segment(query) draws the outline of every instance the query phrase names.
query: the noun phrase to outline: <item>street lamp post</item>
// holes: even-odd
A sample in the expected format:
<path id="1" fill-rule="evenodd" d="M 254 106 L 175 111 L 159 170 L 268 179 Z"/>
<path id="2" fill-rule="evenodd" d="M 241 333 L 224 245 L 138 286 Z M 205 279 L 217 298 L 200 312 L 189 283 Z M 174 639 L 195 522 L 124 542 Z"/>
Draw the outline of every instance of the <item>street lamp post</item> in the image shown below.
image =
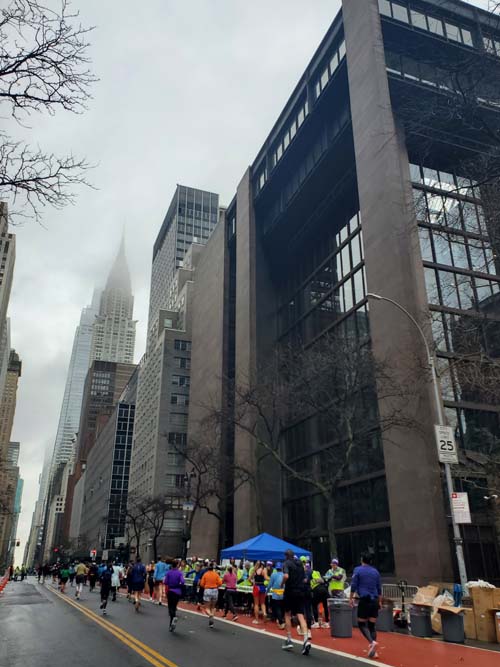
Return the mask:
<path id="1" fill-rule="evenodd" d="M 431 374 L 435 404 L 440 425 L 444 425 L 445 421 L 434 356 L 432 353 L 423 330 L 414 317 L 400 304 L 394 300 L 387 297 L 372 293 L 368 293 L 366 297 L 381 301 L 385 301 L 391 304 L 400 310 L 411 321 L 418 331 L 421 338 L 425 346 L 428 364 Z M 450 507 L 455 547 L 457 561 L 461 585 L 464 587 L 467 583 L 467 577 L 461 536 L 459 527 L 455 519 L 452 502 L 452 495 L 454 491 L 450 465 L 449 463 L 444 463 L 445 476 Z"/>
<path id="2" fill-rule="evenodd" d="M 183 559 L 187 559 L 188 544 L 191 538 L 189 526 L 189 512 L 192 511 L 189 507 L 191 503 L 191 485 L 192 479 L 196 478 L 196 473 L 193 468 L 190 473 L 185 472 L 184 479 L 184 486 L 186 490 L 185 503 L 185 513 L 184 517 L 185 519 L 185 523 L 183 539 L 184 544 L 183 547 Z"/>

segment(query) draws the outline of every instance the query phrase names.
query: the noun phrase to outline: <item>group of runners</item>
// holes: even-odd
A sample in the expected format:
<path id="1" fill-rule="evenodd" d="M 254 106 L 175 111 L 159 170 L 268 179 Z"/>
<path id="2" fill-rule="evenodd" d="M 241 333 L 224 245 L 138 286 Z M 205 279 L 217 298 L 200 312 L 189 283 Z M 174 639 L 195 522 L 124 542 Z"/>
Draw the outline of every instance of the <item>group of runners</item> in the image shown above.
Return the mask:
<path id="1" fill-rule="evenodd" d="M 295 626 L 302 639 L 302 655 L 309 655 L 312 644 L 312 630 L 329 623 L 328 598 L 345 598 L 346 572 L 334 558 L 330 568 L 323 574 L 313 568 L 307 557 L 297 558 L 292 551 L 286 551 L 283 562 L 262 561 L 237 563 L 233 560 L 227 565 L 218 567 L 214 561 L 163 559 L 145 566 L 139 558 L 125 565 L 111 561 L 101 564 L 80 562 L 67 564 L 59 564 L 46 573 L 45 567 L 39 569 L 39 581 L 50 575 L 58 582 L 60 591 L 64 593 L 68 582 L 75 587 L 75 598 L 79 600 L 85 584 L 91 593 L 100 583 L 100 609 L 105 616 L 109 597 L 115 603 L 120 587 L 127 587 L 127 598 L 139 613 L 143 596 L 148 594 L 151 601 L 159 605 L 167 603 L 169 615 L 169 631 L 174 632 L 178 619 L 178 602 L 183 599 L 194 604 L 207 615 L 209 628 L 214 628 L 217 610 L 221 612 L 223 618 L 238 619 L 237 607 L 254 614 L 253 623 L 258 624 L 272 620 L 287 633 L 281 649 L 288 651 L 293 649 L 292 630 Z M 375 625 L 381 601 L 381 581 L 379 573 L 372 565 L 369 554 L 362 556 L 361 565 L 354 570 L 350 588 L 350 605 L 357 604 L 358 627 L 369 643 L 368 657 L 377 657 L 377 636 Z M 252 604 L 239 605 L 238 593 Z"/>

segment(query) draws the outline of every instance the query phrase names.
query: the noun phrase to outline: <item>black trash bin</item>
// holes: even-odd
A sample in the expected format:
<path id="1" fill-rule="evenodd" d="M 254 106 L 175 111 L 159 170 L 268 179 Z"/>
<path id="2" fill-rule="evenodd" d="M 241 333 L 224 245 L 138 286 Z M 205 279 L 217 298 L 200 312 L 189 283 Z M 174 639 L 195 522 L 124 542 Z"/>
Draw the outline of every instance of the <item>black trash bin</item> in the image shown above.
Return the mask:
<path id="1" fill-rule="evenodd" d="M 379 611 L 379 614 L 376 623 L 376 627 L 377 631 L 388 632 L 392 632 L 394 629 L 394 604 L 391 600 L 387 600 L 383 602 L 382 607 Z"/>
<path id="2" fill-rule="evenodd" d="M 431 619 L 431 607 L 413 604 L 410 607 L 410 612 L 411 634 L 414 636 L 423 638 L 428 637 L 432 637 L 433 633 Z"/>
<path id="3" fill-rule="evenodd" d="M 352 611 L 348 599 L 340 599 L 330 598 L 328 601 L 328 606 L 330 618 L 330 633 L 332 637 L 341 638 L 352 638 Z"/>
<path id="4" fill-rule="evenodd" d="M 440 609 L 439 612 L 441 617 L 443 640 L 447 642 L 463 644 L 465 642 L 464 619 L 462 612 L 456 613 L 442 609 Z"/>

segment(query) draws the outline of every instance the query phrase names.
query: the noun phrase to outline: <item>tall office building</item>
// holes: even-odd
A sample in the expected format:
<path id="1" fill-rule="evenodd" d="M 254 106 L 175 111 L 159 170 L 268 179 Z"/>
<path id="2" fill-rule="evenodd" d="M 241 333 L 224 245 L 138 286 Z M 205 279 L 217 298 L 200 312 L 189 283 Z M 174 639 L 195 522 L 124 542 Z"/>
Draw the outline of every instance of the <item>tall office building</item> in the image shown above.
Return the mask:
<path id="1" fill-rule="evenodd" d="M 385 301 L 369 301 L 368 292 L 388 297 L 402 306 L 420 323 L 437 353 L 445 415 L 458 440 L 460 463 L 454 470 L 455 490 L 469 492 L 473 523 L 460 527 L 469 577 L 500 581 L 498 514 L 475 488 L 492 488 L 492 469 L 484 461 L 497 456 L 500 441 L 499 400 L 484 368 L 495 366 L 499 347 L 498 205 L 484 181 L 484 164 L 495 161 L 500 133 L 500 35 L 497 18 L 459 0 L 343 0 L 342 6 L 249 170 L 243 175 L 227 213 L 226 233 L 217 238 L 220 261 L 204 268 L 195 301 L 204 304 L 204 316 L 193 323 L 193 352 L 197 340 L 208 341 L 205 353 L 193 355 L 191 377 L 192 390 L 209 377 L 207 392 L 215 392 L 232 407 L 216 377 L 257 380 L 280 342 L 310 346 L 328 332 L 370 344 L 374 357 L 411 383 L 417 359 L 426 359 L 425 347 L 409 318 Z M 372 392 L 362 419 L 374 419 L 373 437 L 346 470 L 334 496 L 336 544 L 341 561 L 350 569 L 363 551 L 371 551 L 382 573 L 413 581 L 451 581 L 456 567 L 448 501 L 436 452 L 434 429 L 439 417 L 432 388 L 424 381 L 418 397 L 400 413 L 420 428 L 383 429 L 391 403 Z M 241 486 L 234 495 L 234 541 L 239 541 L 265 529 L 311 548 L 318 563 L 329 559 L 326 503 L 311 485 L 303 485 L 274 470 L 267 459 L 259 464 L 255 440 L 241 429 L 227 437 L 236 463 L 251 467 L 258 484 Z M 321 469 L 325 450 L 333 453 L 340 440 L 313 414 L 282 431 L 282 454 L 295 471 Z M 215 529 L 203 546 L 203 553 L 216 553 L 218 533 Z M 467 376 L 463 356 L 482 360 Z M 220 289 L 225 293 L 226 308 L 220 307 Z M 226 279 L 220 274 L 220 265 L 227 265 Z M 219 349 L 212 342 L 217 332 Z"/>
<path id="2" fill-rule="evenodd" d="M 99 311 L 93 326 L 93 332 L 91 358 L 96 360 L 111 361 L 121 363 L 133 363 L 135 345 L 136 323 L 133 319 L 133 311 L 134 299 L 132 293 L 130 276 L 125 254 L 125 243 L 123 238 L 117 255 L 100 298 Z"/>
<path id="3" fill-rule="evenodd" d="M 5 380 L 10 350 L 10 338 L 8 328 L 7 314 L 11 291 L 15 261 L 16 236 L 8 232 L 8 208 L 6 202 L 0 202 L 0 397 L 3 391 L 3 384 Z"/>
<path id="4" fill-rule="evenodd" d="M 219 202 L 216 194 L 178 185 L 154 245 L 150 297 L 147 345 L 146 352 L 140 364 L 129 487 L 130 493 L 137 497 L 162 495 L 170 498 L 174 506 L 183 493 L 184 463 L 173 444 L 182 445 L 186 440 L 189 399 L 189 370 L 191 346 L 190 311 L 193 281 L 199 256 L 217 223 L 219 214 Z M 164 548 L 173 553 L 180 553 L 181 544 L 182 516 L 176 516 L 170 522 L 161 541 Z"/>
<path id="5" fill-rule="evenodd" d="M 21 375 L 22 365 L 18 354 L 12 349 L 10 352 L 4 388 L 0 402 L 0 458 L 4 460 L 7 458 L 16 408 L 18 382 Z"/>
<path id="6" fill-rule="evenodd" d="M 126 516 L 129 480 L 130 460 L 132 445 L 138 373 L 137 366 L 105 425 L 100 429 L 94 445 L 88 457 L 85 472 L 85 486 L 81 503 L 80 523 L 78 532 L 88 547 L 96 549 L 99 556 L 104 553 L 103 558 L 110 557 L 110 553 L 119 547 L 120 543 L 126 544 Z"/>
<path id="7" fill-rule="evenodd" d="M 74 447 L 79 424 L 85 380 L 92 359 L 91 355 L 92 345 L 93 327 L 98 313 L 99 293 L 95 290 L 91 305 L 83 308 L 79 324 L 76 328 L 68 371 L 52 458 L 52 472 L 56 469 L 59 464 L 64 463 L 70 459 L 74 452 Z"/>

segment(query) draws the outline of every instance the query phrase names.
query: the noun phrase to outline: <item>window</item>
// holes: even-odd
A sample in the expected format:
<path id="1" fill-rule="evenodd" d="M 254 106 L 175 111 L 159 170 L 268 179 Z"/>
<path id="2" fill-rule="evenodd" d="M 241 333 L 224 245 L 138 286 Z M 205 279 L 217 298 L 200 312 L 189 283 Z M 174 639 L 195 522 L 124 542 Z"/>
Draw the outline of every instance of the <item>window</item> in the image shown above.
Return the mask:
<path id="1" fill-rule="evenodd" d="M 189 398 L 187 395 L 181 394 L 173 394 L 175 393 L 171 394 L 171 399 L 170 401 L 171 405 L 175 405 L 188 407 L 189 405 Z"/>
<path id="2" fill-rule="evenodd" d="M 189 376 L 177 375 L 172 375 L 172 385 L 177 386 L 182 386 L 189 387 L 190 385 L 190 378 Z"/>
<path id="3" fill-rule="evenodd" d="M 393 16 L 394 19 L 408 23 L 409 22 L 408 15 L 408 11 L 406 7 L 393 2 L 392 4 Z"/>
<path id="4" fill-rule="evenodd" d="M 391 17 L 391 3 L 387 0 L 379 0 L 378 5 L 379 3 L 379 9 L 381 14 Z"/>
<path id="5" fill-rule="evenodd" d="M 410 10 L 412 25 L 416 27 L 424 30 L 428 30 L 427 23 L 425 14 L 423 14 L 414 10 Z"/>
<path id="6" fill-rule="evenodd" d="M 191 341 L 188 341 L 176 339 L 174 342 L 174 347 L 176 350 L 183 351 L 191 351 Z"/>
<path id="7" fill-rule="evenodd" d="M 443 25 L 441 20 L 431 16 L 427 16 L 429 31 L 441 36 L 445 36 L 444 35 Z"/>
<path id="8" fill-rule="evenodd" d="M 187 435 L 186 433 L 174 432 L 169 432 L 168 435 L 168 440 L 169 444 L 172 444 L 180 446 L 185 446 L 187 442 Z"/>

